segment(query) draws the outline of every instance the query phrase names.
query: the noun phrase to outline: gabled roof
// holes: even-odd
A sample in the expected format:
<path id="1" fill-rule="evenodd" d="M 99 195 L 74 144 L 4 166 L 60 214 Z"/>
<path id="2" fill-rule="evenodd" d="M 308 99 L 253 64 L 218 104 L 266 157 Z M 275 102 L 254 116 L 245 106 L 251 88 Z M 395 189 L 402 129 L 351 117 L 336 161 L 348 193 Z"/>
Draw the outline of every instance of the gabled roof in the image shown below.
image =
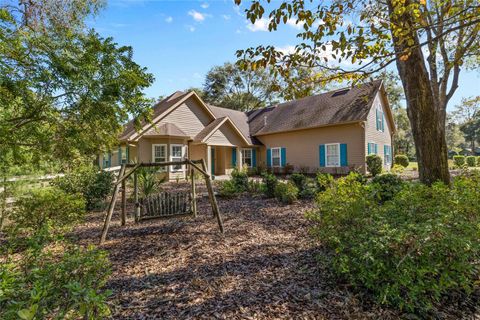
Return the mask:
<path id="1" fill-rule="evenodd" d="M 155 124 L 185 101 L 191 97 L 195 98 L 211 117 L 212 121 L 195 136 L 194 141 L 205 141 L 226 122 L 230 123 L 237 134 L 249 145 L 261 144 L 255 136 L 327 126 L 366 121 L 376 95 L 381 90 L 386 103 L 388 104 L 381 79 L 361 85 L 332 91 L 279 104 L 271 107 L 245 112 L 208 105 L 193 91 L 187 92 L 178 91 L 167 97 L 156 104 L 153 109 L 152 123 L 142 122 L 142 131 L 136 132 L 132 121 L 127 124 L 124 131 L 119 140 L 137 139 L 144 134 L 162 134 L 152 130 Z M 166 135 L 188 136 L 173 124 L 164 124 L 164 127 L 156 128 Z M 388 107 L 387 113 L 394 131 L 393 115 Z"/>
<path id="2" fill-rule="evenodd" d="M 338 124 L 366 121 L 374 99 L 382 84 L 382 80 L 377 80 L 372 82 L 350 88 L 346 88 L 283 103 L 270 108 L 263 109 L 257 112 L 251 112 L 249 118 L 249 126 L 252 135 L 260 135 L 305 129 Z"/>
<path id="3" fill-rule="evenodd" d="M 146 132 L 145 131 L 144 135 L 149 136 L 162 135 L 180 137 L 190 137 L 174 124 L 170 123 L 160 123 L 160 124 L 154 127 L 153 127 Z"/>

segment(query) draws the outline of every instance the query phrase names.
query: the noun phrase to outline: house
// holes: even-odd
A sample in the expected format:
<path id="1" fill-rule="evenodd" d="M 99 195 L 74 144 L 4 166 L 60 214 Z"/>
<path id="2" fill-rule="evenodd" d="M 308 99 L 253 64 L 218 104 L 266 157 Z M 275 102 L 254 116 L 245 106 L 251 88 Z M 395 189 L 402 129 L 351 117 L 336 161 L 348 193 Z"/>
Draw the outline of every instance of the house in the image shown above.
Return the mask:
<path id="1" fill-rule="evenodd" d="M 352 170 L 366 171 L 365 159 L 368 154 L 375 153 L 382 157 L 386 170 L 392 165 L 392 136 L 395 131 L 393 118 L 382 82 L 378 80 L 362 85 L 333 91 L 279 104 L 271 107 L 248 112 L 244 112 L 208 105 L 194 92 L 176 92 L 154 105 L 152 121 L 144 124 L 139 131 L 135 130 L 133 122 L 128 123 L 120 137 L 118 150 L 99 156 L 99 165 L 103 168 L 126 163 L 175 161 L 187 157 L 191 159 L 205 159 L 209 172 L 215 175 L 227 175 L 236 167 L 246 166 L 250 168 L 269 167 L 279 171 L 288 166 L 297 170 L 313 172 L 320 170 L 331 173 L 346 173 Z M 170 179 L 185 178 L 187 173 L 184 166 L 171 166 L 166 172 Z"/>

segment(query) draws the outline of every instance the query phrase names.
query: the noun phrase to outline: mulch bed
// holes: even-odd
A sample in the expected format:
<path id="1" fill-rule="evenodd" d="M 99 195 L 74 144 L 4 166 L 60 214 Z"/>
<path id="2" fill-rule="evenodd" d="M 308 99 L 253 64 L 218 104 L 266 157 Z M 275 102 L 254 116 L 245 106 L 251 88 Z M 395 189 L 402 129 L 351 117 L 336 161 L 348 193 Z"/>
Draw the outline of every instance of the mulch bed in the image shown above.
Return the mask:
<path id="1" fill-rule="evenodd" d="M 196 218 L 186 218 L 166 220 L 153 220 L 135 224 L 130 220 L 125 228 L 120 226 L 118 211 L 114 215 L 108 239 L 103 248 L 109 252 L 113 271 L 107 286 L 113 291 L 111 301 L 114 319 L 356 319 L 391 319 L 399 317 L 391 311 L 379 308 L 368 302 L 363 301 L 346 286 L 338 285 L 323 261 L 326 257 L 308 235 L 308 225 L 303 216 L 305 211 L 313 208 L 313 202 L 300 202 L 293 205 L 281 206 L 275 200 L 246 195 L 235 199 L 218 199 L 226 232 L 222 236 L 211 213 L 207 198 L 200 199 L 198 205 L 200 215 Z M 101 212 L 92 214 L 84 225 L 78 227 L 75 233 L 80 243 L 97 243 L 100 235 L 103 216 Z M 179 189 L 188 188 L 186 184 L 171 184 L 170 188 Z"/>

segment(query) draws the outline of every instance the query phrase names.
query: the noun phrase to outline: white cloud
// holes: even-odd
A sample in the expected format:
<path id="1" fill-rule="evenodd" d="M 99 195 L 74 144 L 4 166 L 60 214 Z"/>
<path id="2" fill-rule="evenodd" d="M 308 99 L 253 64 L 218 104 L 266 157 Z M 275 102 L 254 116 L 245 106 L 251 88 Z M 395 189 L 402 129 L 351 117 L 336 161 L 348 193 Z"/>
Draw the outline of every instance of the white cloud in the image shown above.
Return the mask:
<path id="1" fill-rule="evenodd" d="M 298 24 L 297 21 L 298 20 L 294 19 L 291 18 L 287 20 L 286 24 L 294 28 L 299 30 L 303 28 L 304 22 L 302 21 L 298 21 Z"/>
<path id="2" fill-rule="evenodd" d="M 252 24 L 249 22 L 247 22 L 247 27 L 250 31 L 255 32 L 259 31 L 263 32 L 267 32 L 268 30 L 268 26 L 269 22 L 270 21 L 265 18 L 261 18 L 261 19 L 256 20 L 254 24 Z"/>
<path id="3" fill-rule="evenodd" d="M 276 47 L 276 50 L 286 55 L 295 53 L 295 46 L 293 45 L 285 45 L 287 46 L 280 47 Z"/>
<path id="4" fill-rule="evenodd" d="M 209 4 L 205 2 L 206 3 L 202 3 L 201 6 L 203 9 L 207 9 L 209 6 Z"/>
<path id="5" fill-rule="evenodd" d="M 193 32 L 196 30 L 194 26 L 190 25 L 186 25 L 185 27 L 186 27 L 188 31 Z"/>
<path id="6" fill-rule="evenodd" d="M 195 10 L 190 10 L 188 13 L 195 21 L 200 22 L 204 21 L 207 16 L 206 14 L 203 14 Z"/>
<path id="7" fill-rule="evenodd" d="M 165 19 L 165 22 L 170 23 L 173 21 L 173 17 L 169 16 Z"/>
<path id="8" fill-rule="evenodd" d="M 230 20 L 231 18 L 231 16 L 229 15 L 224 14 L 223 16 L 222 14 L 222 18 L 225 20 Z"/>

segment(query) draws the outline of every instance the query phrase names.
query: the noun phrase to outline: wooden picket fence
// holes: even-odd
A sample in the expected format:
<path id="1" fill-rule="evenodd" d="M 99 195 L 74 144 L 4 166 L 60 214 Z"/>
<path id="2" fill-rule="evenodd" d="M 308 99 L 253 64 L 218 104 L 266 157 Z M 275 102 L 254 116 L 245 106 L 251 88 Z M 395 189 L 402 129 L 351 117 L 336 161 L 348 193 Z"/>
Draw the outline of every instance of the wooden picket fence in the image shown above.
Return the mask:
<path id="1" fill-rule="evenodd" d="M 157 194 L 152 195 L 140 200 L 140 212 L 139 221 L 143 220 L 161 218 L 166 218 L 184 216 L 193 214 L 191 192 L 162 192 Z"/>

